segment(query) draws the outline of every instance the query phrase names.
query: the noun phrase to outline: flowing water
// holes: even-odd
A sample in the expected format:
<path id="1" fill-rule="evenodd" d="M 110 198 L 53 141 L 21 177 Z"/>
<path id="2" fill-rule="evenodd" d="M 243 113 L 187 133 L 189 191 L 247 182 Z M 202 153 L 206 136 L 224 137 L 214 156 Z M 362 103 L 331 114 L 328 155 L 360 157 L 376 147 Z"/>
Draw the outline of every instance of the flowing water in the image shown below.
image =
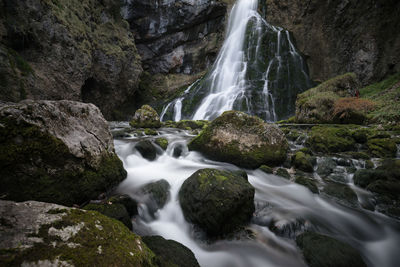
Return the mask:
<path id="1" fill-rule="evenodd" d="M 297 51 L 288 31 L 268 24 L 258 12 L 258 0 L 238 0 L 230 13 L 225 41 L 211 70 L 203 79 L 194 83 L 180 97 L 165 105 L 162 118 L 176 120 L 182 119 L 207 120 L 212 120 L 225 111 L 234 109 L 243 111 L 271 121 L 288 117 L 294 113 L 294 104 L 297 94 L 311 87 L 312 84 L 307 73 L 307 68 L 301 56 Z"/>
<path id="2" fill-rule="evenodd" d="M 255 188 L 255 197 L 256 211 L 248 228 L 255 234 L 253 239 L 245 235 L 231 240 L 222 240 L 215 242 L 206 242 L 203 234 L 184 219 L 178 200 L 178 192 L 183 182 L 198 169 L 211 168 L 237 170 L 236 166 L 225 163 L 212 161 L 195 152 L 189 152 L 186 145 L 193 136 L 184 131 L 175 129 L 161 129 L 157 137 L 166 137 L 169 141 L 169 146 L 164 153 L 160 147 L 157 158 L 153 161 L 146 160 L 135 150 L 134 145 L 141 140 L 154 140 L 151 136 L 136 137 L 132 136 L 115 140 L 115 148 L 128 173 L 127 179 L 120 184 L 118 191 L 138 198 L 137 192 L 144 185 L 162 179 L 167 180 L 170 185 L 170 197 L 166 205 L 153 216 L 149 215 L 145 204 L 141 203 L 139 215 L 134 219 L 135 231 L 147 235 L 154 234 L 178 241 L 188 247 L 193 251 L 201 266 L 243 266 L 247 267 L 274 266 L 306 266 L 294 241 L 294 236 L 305 229 L 309 229 L 326 234 L 348 243 L 359 250 L 362 256 L 369 266 L 384 267 L 396 267 L 400 261 L 398 250 L 400 243 L 400 226 L 398 221 L 389 218 L 379 213 L 366 210 L 360 207 L 350 208 L 322 195 L 313 194 L 304 187 L 277 176 L 265 174 L 259 170 L 247 170 L 249 181 Z M 349 174 L 348 183 L 356 191 L 360 202 L 369 197 L 368 193 L 352 184 L 352 178 Z M 183 148 L 180 157 L 173 156 L 175 147 Z M 118 130 L 129 125 L 123 123 L 113 130 Z"/>

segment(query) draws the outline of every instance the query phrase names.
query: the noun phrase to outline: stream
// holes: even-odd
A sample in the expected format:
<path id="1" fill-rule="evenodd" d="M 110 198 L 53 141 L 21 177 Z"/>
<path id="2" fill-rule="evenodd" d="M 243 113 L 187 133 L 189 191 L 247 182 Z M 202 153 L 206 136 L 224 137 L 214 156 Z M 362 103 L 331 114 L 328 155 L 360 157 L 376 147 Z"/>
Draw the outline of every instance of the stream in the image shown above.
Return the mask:
<path id="1" fill-rule="evenodd" d="M 139 215 L 133 218 L 134 231 L 141 235 L 160 235 L 167 239 L 176 240 L 192 250 L 201 266 L 209 267 L 216 266 L 255 266 L 306 266 L 301 253 L 294 241 L 296 235 L 307 229 L 311 229 L 345 242 L 358 249 L 368 266 L 385 267 L 396 267 L 400 261 L 398 250 L 400 242 L 400 223 L 380 213 L 357 207 L 350 207 L 323 195 L 313 194 L 307 188 L 275 175 L 265 173 L 260 170 L 246 170 L 250 183 L 255 189 L 255 199 L 256 211 L 245 232 L 252 235 L 240 234 L 227 240 L 207 241 L 203 233 L 185 220 L 178 199 L 178 192 L 185 179 L 198 170 L 204 168 L 212 168 L 230 170 L 240 169 L 233 165 L 209 160 L 196 152 L 188 151 L 186 144 L 195 136 L 184 130 L 168 128 L 159 129 L 158 137 L 164 137 L 170 142 L 165 152 L 157 145 L 158 155 L 154 161 L 145 160 L 134 147 L 137 142 L 147 139 L 154 140 L 154 136 L 142 136 L 128 135 L 114 140 L 115 149 L 128 173 L 127 177 L 118 187 L 117 192 L 127 194 L 136 199 L 138 190 L 146 184 L 164 179 L 170 184 L 170 197 L 166 205 L 153 216 L 149 214 L 147 205 L 139 203 Z M 347 180 L 349 185 L 357 194 L 359 202 L 368 198 L 369 193 L 354 185 L 352 181 L 352 175 L 349 174 Z M 114 123 L 111 127 L 112 132 L 129 127 L 127 123 Z M 173 156 L 175 147 L 179 147 L 182 152 L 178 158 Z"/>

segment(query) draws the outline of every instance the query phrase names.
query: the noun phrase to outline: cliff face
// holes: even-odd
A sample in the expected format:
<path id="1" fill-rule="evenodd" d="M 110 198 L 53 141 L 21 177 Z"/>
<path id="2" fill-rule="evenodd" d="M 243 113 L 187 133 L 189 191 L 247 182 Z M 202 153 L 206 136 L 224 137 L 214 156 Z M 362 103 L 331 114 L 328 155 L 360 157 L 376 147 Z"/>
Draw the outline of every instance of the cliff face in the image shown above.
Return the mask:
<path id="1" fill-rule="evenodd" d="M 23 99 L 46 99 L 53 100 L 66 99 L 93 103 L 98 106 L 107 119 L 123 119 L 129 111 L 146 102 L 150 102 L 165 97 L 165 91 L 174 90 L 190 83 L 203 74 L 208 65 L 212 63 L 223 38 L 226 5 L 220 1 L 205 0 L 201 1 L 178 0 L 164 1 L 154 0 L 150 1 L 132 0 L 128 1 L 102 0 L 73 0 L 69 1 L 49 0 L 0 0 L 0 100 L 17 102 Z"/>
<path id="2" fill-rule="evenodd" d="M 318 81 L 324 81 L 334 76 L 348 72 L 355 72 L 359 77 L 362 83 L 366 84 L 381 79 L 389 74 L 400 71 L 400 36 L 398 28 L 400 21 L 398 14 L 400 7 L 400 2 L 395 0 L 367 0 L 363 1 L 351 0 L 340 1 L 336 0 L 330 1 L 304 0 L 266 0 L 266 18 L 272 24 L 281 26 L 292 32 L 296 40 L 299 50 L 303 52 L 306 57 L 310 70 L 311 78 Z"/>
<path id="3" fill-rule="evenodd" d="M 129 26 L 121 17 L 119 13 L 119 3 L 115 1 L 76 0 L 68 1 L 46 0 L 15 1 L 3 0 L 0 4 L 2 12 L 0 20 L 1 38 L 0 54 L 1 92 L 1 99 L 9 101 L 17 101 L 25 98 L 38 99 L 59 99 L 80 100 L 93 103 L 99 106 L 106 117 L 111 118 L 116 107 L 125 101 L 126 97 L 133 94 L 138 84 L 138 78 L 142 70 L 140 63 L 140 59 L 135 46 L 133 36 L 129 31 Z"/>
<path id="4" fill-rule="evenodd" d="M 216 1 L 206 0 L 199 1 L 187 0 L 153 1 L 145 0 L 132 0 L 124 2 L 123 15 L 129 22 L 132 30 L 135 34 L 135 39 L 138 51 L 142 59 L 143 67 L 146 72 L 141 81 L 154 92 L 155 97 L 164 96 L 168 97 L 181 87 L 190 84 L 204 74 L 205 69 L 213 63 L 224 38 L 224 26 L 227 9 L 223 0 Z"/>

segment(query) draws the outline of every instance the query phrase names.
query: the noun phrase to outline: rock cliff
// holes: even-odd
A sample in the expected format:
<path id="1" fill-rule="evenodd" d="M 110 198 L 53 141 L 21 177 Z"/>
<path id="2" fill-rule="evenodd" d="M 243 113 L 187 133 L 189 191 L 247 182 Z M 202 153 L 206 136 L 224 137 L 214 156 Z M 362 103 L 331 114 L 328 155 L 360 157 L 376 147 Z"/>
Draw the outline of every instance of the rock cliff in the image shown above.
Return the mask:
<path id="1" fill-rule="evenodd" d="M 281 26 L 292 32 L 297 42 L 297 47 L 305 54 L 310 70 L 311 78 L 318 81 L 323 81 L 346 72 L 355 72 L 363 84 L 367 84 L 385 77 L 389 74 L 400 71 L 400 35 L 397 28 L 400 23 L 398 12 L 400 8 L 400 2 L 393 0 L 387 0 L 377 1 L 373 0 L 361 1 L 354 0 L 336 1 L 322 1 L 312 0 L 306 1 L 296 0 L 292 1 L 286 0 L 266 0 L 266 17 L 270 23 Z"/>

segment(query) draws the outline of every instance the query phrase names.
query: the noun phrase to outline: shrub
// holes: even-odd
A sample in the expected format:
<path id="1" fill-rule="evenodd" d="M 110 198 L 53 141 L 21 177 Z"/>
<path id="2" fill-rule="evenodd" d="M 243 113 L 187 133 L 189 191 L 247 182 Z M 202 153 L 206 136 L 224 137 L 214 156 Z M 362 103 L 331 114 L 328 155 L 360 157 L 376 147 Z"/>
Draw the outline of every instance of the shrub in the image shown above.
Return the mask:
<path id="1" fill-rule="evenodd" d="M 337 99 L 334 104 L 333 111 L 333 117 L 343 123 L 364 123 L 367 113 L 371 111 L 375 108 L 375 103 L 372 101 L 367 99 L 363 99 L 352 97 L 344 98 Z"/>

